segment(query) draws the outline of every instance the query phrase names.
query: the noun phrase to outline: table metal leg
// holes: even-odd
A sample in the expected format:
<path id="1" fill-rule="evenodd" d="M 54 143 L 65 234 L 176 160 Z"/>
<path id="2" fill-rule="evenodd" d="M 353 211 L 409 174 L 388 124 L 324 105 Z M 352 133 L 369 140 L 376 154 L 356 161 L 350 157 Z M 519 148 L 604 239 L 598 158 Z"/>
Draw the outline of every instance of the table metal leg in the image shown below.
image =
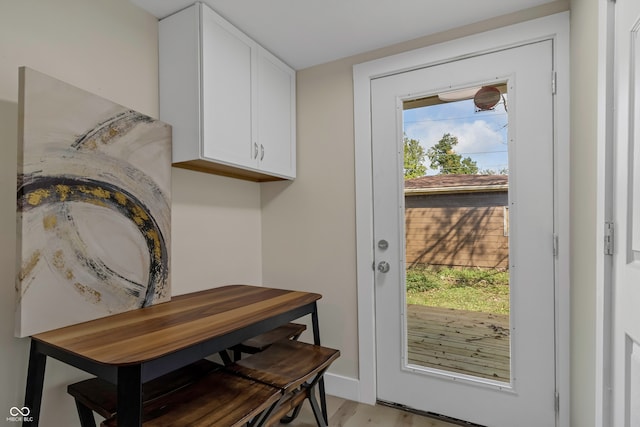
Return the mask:
<path id="1" fill-rule="evenodd" d="M 24 406 L 29 412 L 27 416 L 23 416 L 23 426 L 38 426 L 40 415 L 46 360 L 47 356 L 39 352 L 37 348 L 38 344 L 32 339 L 30 350 L 25 397 Z"/>
<path id="2" fill-rule="evenodd" d="M 117 402 L 117 417 L 119 426 L 142 426 L 142 394 L 141 365 L 118 367 Z"/>

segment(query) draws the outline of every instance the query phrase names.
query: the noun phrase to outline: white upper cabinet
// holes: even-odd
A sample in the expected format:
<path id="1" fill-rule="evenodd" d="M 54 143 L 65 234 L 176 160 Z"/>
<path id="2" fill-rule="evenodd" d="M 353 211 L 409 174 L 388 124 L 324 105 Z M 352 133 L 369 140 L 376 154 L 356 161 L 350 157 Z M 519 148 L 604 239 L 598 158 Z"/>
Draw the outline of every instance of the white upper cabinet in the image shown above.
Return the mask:
<path id="1" fill-rule="evenodd" d="M 202 6 L 201 21 L 201 86 L 202 124 L 203 134 L 201 154 L 206 159 L 219 160 L 241 166 L 258 167 L 251 159 L 250 152 L 252 137 L 252 58 L 254 49 L 251 41 L 225 23 L 206 6 Z M 190 141 L 177 141 L 177 144 L 189 144 Z M 188 158 L 181 160 L 192 160 Z"/>
<path id="2" fill-rule="evenodd" d="M 259 181 L 295 178 L 296 170 L 295 145 L 295 71 L 230 24 L 205 5 L 197 3 L 160 21 L 160 118 L 173 126 L 173 162 L 175 166 Z"/>

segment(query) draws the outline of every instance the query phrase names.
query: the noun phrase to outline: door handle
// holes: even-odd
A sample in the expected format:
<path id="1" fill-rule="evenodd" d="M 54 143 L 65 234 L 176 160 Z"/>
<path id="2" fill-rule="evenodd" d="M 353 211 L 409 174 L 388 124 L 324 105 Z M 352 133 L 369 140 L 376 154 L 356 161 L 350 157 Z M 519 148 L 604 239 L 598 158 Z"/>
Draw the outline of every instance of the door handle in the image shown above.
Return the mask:
<path id="1" fill-rule="evenodd" d="M 389 263 L 385 261 L 381 261 L 378 265 L 377 268 L 378 271 L 382 273 L 387 273 L 390 269 L 390 265 Z"/>

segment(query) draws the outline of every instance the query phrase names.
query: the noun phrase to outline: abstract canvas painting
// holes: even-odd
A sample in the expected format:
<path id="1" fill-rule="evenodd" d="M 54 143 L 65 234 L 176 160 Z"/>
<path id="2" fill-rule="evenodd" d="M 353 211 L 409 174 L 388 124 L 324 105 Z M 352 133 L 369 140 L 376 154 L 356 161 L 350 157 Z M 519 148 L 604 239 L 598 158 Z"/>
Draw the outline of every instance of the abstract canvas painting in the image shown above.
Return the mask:
<path id="1" fill-rule="evenodd" d="M 19 74 L 19 124 L 17 198 L 18 242 L 16 335 L 21 337 L 165 301 L 171 297 L 169 269 L 170 255 L 171 126 L 31 69 L 22 67 Z"/>

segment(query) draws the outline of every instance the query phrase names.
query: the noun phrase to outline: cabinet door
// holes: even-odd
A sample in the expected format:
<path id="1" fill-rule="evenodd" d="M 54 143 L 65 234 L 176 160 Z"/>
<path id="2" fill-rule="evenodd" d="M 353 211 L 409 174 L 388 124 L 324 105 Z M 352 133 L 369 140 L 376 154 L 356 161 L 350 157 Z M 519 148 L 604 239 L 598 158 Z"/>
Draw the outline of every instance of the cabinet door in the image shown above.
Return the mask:
<path id="1" fill-rule="evenodd" d="M 257 92 L 257 139 L 259 146 L 259 166 L 261 171 L 285 178 L 294 178 L 296 173 L 295 134 L 295 72 L 272 55 L 260 48 L 257 56 L 258 66 L 257 73 L 258 77 Z"/>
<path id="2" fill-rule="evenodd" d="M 256 163 L 252 151 L 252 104 L 251 100 L 252 74 L 251 70 L 253 45 L 251 41 L 232 27 L 207 7 L 202 6 L 202 34 L 202 121 L 203 135 L 201 151 L 203 157 L 222 163 L 256 167 Z"/>

